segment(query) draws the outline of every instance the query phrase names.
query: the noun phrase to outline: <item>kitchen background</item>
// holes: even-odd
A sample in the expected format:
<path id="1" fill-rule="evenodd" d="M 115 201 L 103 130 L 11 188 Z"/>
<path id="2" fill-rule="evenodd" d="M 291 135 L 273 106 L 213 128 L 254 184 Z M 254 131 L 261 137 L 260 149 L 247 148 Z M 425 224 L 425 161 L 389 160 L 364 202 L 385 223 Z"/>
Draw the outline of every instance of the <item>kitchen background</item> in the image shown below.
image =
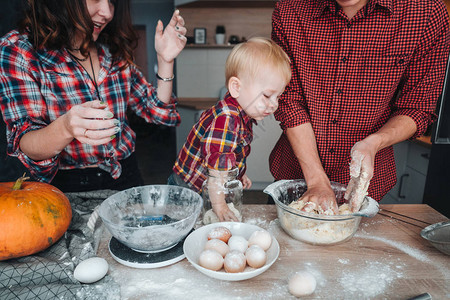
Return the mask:
<path id="1" fill-rule="evenodd" d="M 186 22 L 187 34 L 190 42 L 176 60 L 175 91 L 180 100 L 179 108 L 183 123 L 177 129 L 147 124 L 136 117 L 130 114 L 132 127 L 137 133 L 136 151 L 144 178 L 146 184 L 165 183 L 177 154 L 188 132 L 203 110 L 215 103 L 224 94 L 224 66 L 226 58 L 234 44 L 227 43 L 231 38 L 233 43 L 256 36 L 270 37 L 271 27 L 271 14 L 276 1 L 248 1 L 136 0 L 132 0 L 133 21 L 141 37 L 139 47 L 136 52 L 136 61 L 151 83 L 156 82 L 155 74 L 154 31 L 157 20 L 161 19 L 166 26 L 175 8 L 179 8 Z M 415 141 L 406 141 L 395 146 L 398 180 L 397 186 L 381 201 L 385 203 L 427 203 L 449 217 L 450 186 L 448 182 L 450 178 L 450 150 L 448 144 L 432 144 L 431 137 L 427 136 Z M 274 180 L 268 169 L 268 157 L 272 148 L 281 132 L 275 119 L 271 116 L 258 123 L 252 148 L 252 152 L 248 160 L 248 175 L 253 181 L 252 191 L 247 191 L 244 196 L 245 203 L 266 203 L 267 197 L 262 193 L 262 189 Z M 10 181 L 23 171 L 20 163 L 13 159 L 5 158 L 5 138 L 4 125 L 1 120 L 0 129 L 0 181 Z M 0 35 L 4 34 L 15 26 L 21 1 L 0 0 Z M 217 44 L 215 38 L 217 25 L 222 25 L 225 29 L 225 44 Z M 450 112 L 442 115 L 441 121 L 450 117 Z"/>

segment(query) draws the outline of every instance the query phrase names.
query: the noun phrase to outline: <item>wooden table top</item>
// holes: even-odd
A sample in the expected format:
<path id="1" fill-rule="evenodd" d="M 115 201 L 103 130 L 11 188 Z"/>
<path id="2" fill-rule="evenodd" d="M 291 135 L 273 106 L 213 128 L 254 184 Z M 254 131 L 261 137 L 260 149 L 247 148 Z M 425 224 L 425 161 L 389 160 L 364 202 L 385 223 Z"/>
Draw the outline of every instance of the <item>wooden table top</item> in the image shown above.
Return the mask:
<path id="1" fill-rule="evenodd" d="M 363 218 L 355 236 L 347 242 L 332 246 L 314 246 L 293 239 L 284 232 L 277 219 L 276 207 L 272 205 L 244 205 L 243 212 L 244 222 L 257 225 L 270 231 L 280 244 L 280 254 L 278 259 L 266 272 L 252 279 L 234 282 L 216 280 L 200 273 L 185 259 L 172 265 L 155 269 L 136 269 L 119 264 L 112 258 L 107 246 L 110 236 L 106 229 L 99 246 L 98 256 L 105 258 L 110 265 L 109 273 L 121 286 L 122 299 L 237 299 L 284 299 L 293 298 L 288 291 L 288 277 L 297 271 L 306 270 L 313 274 L 318 282 L 315 293 L 303 299 L 408 299 L 427 292 L 435 299 L 450 299 L 450 257 L 440 252 L 420 236 L 420 232 L 427 224 L 407 218 L 401 218 L 409 223 L 396 220 L 383 214 L 399 217 L 389 212 L 396 212 L 430 224 L 449 220 L 426 204 L 403 205 L 381 205 L 381 212 L 373 218 Z"/>

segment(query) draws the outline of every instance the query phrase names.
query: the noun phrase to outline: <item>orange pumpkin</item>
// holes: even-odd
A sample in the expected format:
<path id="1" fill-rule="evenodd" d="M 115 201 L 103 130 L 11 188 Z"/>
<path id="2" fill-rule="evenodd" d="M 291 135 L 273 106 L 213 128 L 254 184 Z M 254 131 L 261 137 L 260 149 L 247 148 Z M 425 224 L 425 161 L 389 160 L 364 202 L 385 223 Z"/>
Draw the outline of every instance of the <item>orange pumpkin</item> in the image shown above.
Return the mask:
<path id="1" fill-rule="evenodd" d="M 15 182 L 0 183 L 0 261 L 3 260 L 34 254 L 47 248 L 59 240 L 69 227 L 72 216 L 71 206 L 66 196 L 58 189 L 49 184 L 37 182 L 23 182 L 29 178 L 21 177 Z"/>

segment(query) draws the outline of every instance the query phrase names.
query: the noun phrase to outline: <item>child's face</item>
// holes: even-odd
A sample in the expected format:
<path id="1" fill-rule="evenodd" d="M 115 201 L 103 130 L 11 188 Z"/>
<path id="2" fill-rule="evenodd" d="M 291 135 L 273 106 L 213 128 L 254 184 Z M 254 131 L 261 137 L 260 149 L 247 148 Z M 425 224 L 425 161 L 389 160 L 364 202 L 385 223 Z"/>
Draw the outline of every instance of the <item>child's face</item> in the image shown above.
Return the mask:
<path id="1" fill-rule="evenodd" d="M 275 112 L 278 107 L 278 100 L 285 88 L 285 81 L 278 73 L 271 70 L 266 70 L 266 72 L 262 72 L 258 76 L 253 78 L 247 77 L 240 80 L 240 86 L 239 95 L 236 99 L 247 114 L 252 118 L 256 120 L 261 120 L 265 117 Z"/>

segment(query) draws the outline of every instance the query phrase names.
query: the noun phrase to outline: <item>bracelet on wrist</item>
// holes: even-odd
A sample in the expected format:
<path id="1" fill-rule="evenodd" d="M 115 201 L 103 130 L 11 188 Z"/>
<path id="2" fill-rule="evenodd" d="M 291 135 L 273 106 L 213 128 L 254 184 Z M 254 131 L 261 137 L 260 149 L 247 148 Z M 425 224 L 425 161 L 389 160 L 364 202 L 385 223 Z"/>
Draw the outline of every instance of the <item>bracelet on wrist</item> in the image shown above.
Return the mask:
<path id="1" fill-rule="evenodd" d="M 173 74 L 172 76 L 167 78 L 162 78 L 157 72 L 156 74 L 156 78 L 159 80 L 161 80 L 165 82 L 168 82 L 173 80 L 175 76 Z"/>

